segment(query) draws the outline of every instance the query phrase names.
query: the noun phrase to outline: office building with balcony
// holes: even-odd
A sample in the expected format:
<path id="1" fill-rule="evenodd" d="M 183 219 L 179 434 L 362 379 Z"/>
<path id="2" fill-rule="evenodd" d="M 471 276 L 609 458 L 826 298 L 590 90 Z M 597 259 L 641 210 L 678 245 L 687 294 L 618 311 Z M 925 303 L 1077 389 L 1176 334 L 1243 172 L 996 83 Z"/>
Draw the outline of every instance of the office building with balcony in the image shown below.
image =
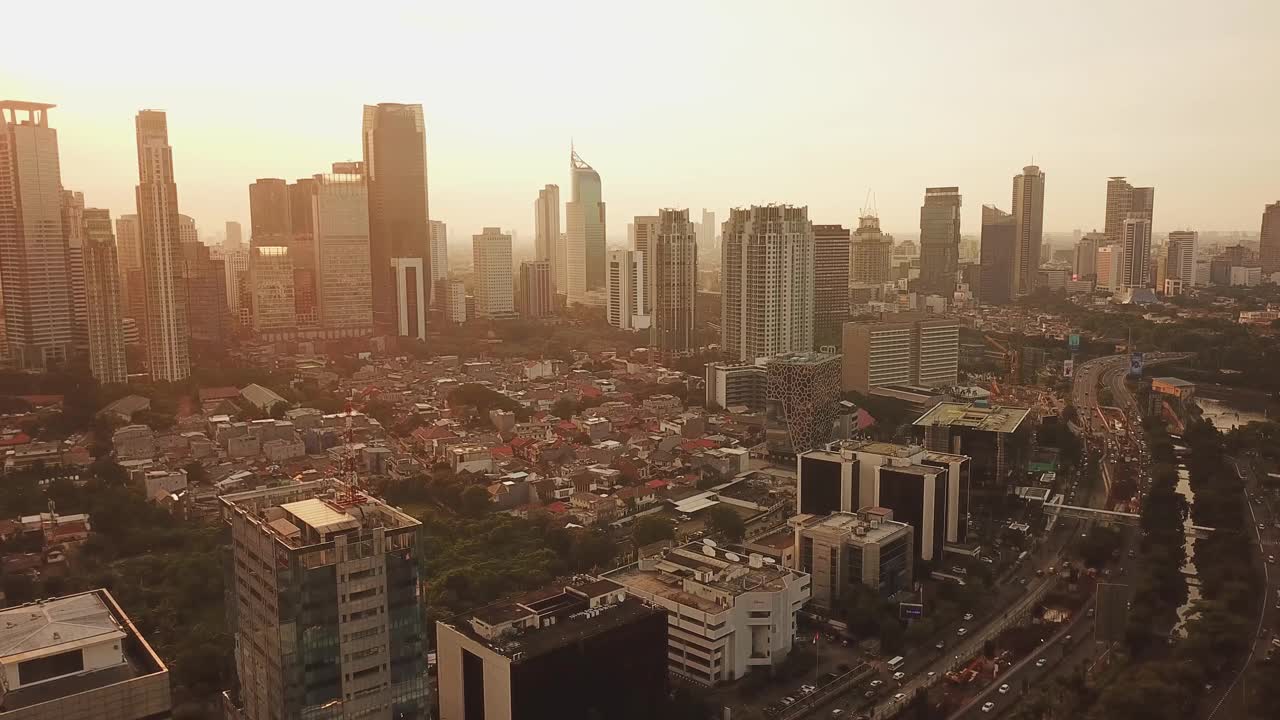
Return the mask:
<path id="1" fill-rule="evenodd" d="M 1020 481 L 1029 461 L 1030 439 L 1034 424 L 1028 408 L 985 406 L 973 403 L 941 402 L 924 413 L 914 424 L 924 447 L 933 452 L 957 454 L 972 457 L 969 474 L 972 482 L 979 488 L 1006 486 Z"/>
<path id="2" fill-rule="evenodd" d="M 708 686 L 739 679 L 755 668 L 769 669 L 782 663 L 791 651 L 796 633 L 796 613 L 810 599 L 810 579 L 807 573 L 779 566 L 771 557 L 730 551 L 710 544 L 691 543 L 607 573 L 604 577 L 625 587 L 628 593 L 667 610 L 667 664 L 670 672 Z"/>
<path id="3" fill-rule="evenodd" d="M 892 511 L 882 508 L 866 508 L 856 512 L 838 512 L 825 515 L 800 514 L 789 520 L 795 534 L 795 558 L 799 570 L 808 573 L 812 580 L 811 605 L 827 610 L 835 609 L 859 585 L 871 588 L 884 598 L 913 586 L 913 527 L 894 520 Z"/>
<path id="4" fill-rule="evenodd" d="M 425 675 L 425 635 L 419 597 L 419 521 L 343 482 L 324 479 L 220 496 L 222 515 L 231 528 L 230 562 L 226 602 L 229 629 L 234 635 L 238 687 L 224 696 L 227 713 L 234 720 L 265 720 L 293 717 L 335 719 L 344 718 L 425 719 L 429 715 Z"/>

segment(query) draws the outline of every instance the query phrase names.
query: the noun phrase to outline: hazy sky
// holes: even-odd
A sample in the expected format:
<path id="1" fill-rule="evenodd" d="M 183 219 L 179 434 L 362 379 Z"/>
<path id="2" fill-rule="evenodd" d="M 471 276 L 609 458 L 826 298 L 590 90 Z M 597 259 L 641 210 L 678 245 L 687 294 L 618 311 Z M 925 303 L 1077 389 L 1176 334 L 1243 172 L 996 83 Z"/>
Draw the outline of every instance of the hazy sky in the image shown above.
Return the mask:
<path id="1" fill-rule="evenodd" d="M 1101 228 L 1107 175 L 1156 186 L 1155 229 L 1258 229 L 1263 205 L 1280 199 L 1280 0 L 1079 0 L 1072 2 L 753 1 L 535 2 L 353 2 L 73 0 L 8 3 L 3 14 L 0 96 L 55 103 L 64 186 L 84 191 L 87 204 L 132 213 L 137 179 L 133 118 L 139 108 L 167 109 L 182 212 L 195 217 L 203 235 L 221 234 L 224 219 L 248 220 L 247 185 L 258 177 L 298 178 L 326 170 L 331 161 L 360 158 L 361 104 L 383 101 L 421 102 L 426 114 L 431 217 L 446 221 L 455 240 L 496 224 L 532 238 L 532 202 L 543 183 L 558 183 L 566 198 L 568 141 L 602 174 L 611 238 L 622 238 L 629 218 L 665 206 L 716 209 L 766 202 L 806 203 L 815 222 L 853 224 L 871 190 L 887 231 L 915 232 L 925 186 L 959 185 L 965 199 L 963 232 L 977 234 L 982 203 L 1010 204 L 1011 177 L 1033 158 L 1047 174 L 1045 231 Z"/>

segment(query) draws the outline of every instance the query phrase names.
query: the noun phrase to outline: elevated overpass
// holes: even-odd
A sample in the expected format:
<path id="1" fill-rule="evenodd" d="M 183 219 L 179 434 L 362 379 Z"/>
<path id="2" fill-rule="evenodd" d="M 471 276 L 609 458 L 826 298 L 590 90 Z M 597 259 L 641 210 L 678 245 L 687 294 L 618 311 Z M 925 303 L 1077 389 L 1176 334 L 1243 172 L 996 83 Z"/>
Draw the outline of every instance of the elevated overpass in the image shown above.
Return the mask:
<path id="1" fill-rule="evenodd" d="M 1142 518 L 1138 513 L 1133 513 L 1062 504 L 1059 499 L 1045 504 L 1041 507 L 1045 513 L 1053 516 L 1073 518 L 1096 521 L 1106 524 L 1120 524 L 1138 526 Z M 1184 525 L 1185 532 L 1198 538 L 1205 537 L 1216 530 L 1214 528 L 1196 525 L 1187 521 Z"/>

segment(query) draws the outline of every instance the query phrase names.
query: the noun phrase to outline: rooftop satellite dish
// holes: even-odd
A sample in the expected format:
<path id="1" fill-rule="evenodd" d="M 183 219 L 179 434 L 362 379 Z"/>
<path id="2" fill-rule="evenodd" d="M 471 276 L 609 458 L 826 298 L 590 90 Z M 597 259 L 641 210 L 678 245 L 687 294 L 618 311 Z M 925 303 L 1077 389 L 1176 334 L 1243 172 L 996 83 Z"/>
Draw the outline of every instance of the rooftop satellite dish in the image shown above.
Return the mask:
<path id="1" fill-rule="evenodd" d="M 741 558 L 737 554 L 730 552 L 726 552 L 725 557 L 732 562 L 738 562 Z"/>
<path id="2" fill-rule="evenodd" d="M 702 553 L 710 557 L 715 557 L 715 550 L 712 546 L 704 545 L 702 548 Z"/>
<path id="3" fill-rule="evenodd" d="M 713 548 L 717 546 L 717 543 L 713 539 L 709 538 L 704 538 L 701 543 L 706 546 L 713 547 Z"/>

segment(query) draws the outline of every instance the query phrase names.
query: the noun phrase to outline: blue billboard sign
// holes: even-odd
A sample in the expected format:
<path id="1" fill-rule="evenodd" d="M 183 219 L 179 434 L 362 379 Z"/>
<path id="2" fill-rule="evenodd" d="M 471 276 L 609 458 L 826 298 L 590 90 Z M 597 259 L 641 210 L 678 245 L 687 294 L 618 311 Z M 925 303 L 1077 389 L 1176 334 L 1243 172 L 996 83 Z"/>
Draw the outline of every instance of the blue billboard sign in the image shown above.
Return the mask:
<path id="1" fill-rule="evenodd" d="M 1138 377 L 1143 374 L 1144 366 L 1144 356 L 1142 352 L 1133 352 L 1130 354 L 1129 369 L 1129 375 L 1133 377 Z"/>

